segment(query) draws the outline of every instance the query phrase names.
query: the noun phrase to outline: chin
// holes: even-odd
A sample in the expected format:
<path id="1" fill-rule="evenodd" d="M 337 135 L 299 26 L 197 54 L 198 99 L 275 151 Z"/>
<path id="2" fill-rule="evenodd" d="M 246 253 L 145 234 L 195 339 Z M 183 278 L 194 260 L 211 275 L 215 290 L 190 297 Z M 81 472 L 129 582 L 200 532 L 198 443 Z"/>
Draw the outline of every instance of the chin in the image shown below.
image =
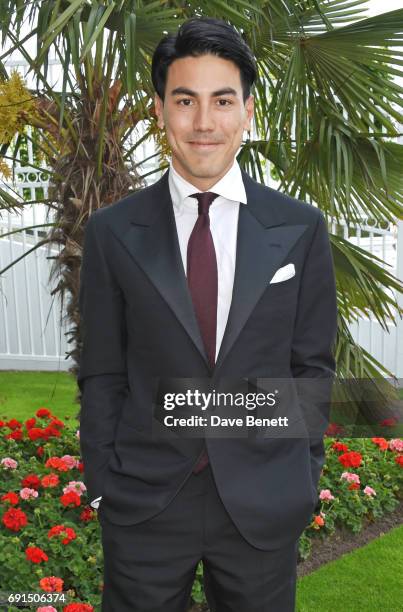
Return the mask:
<path id="1" fill-rule="evenodd" d="M 196 164 L 192 166 L 188 166 L 188 172 L 192 175 L 199 178 L 213 178 L 223 172 L 226 166 L 224 165 L 218 165 L 212 160 L 207 160 L 201 164 Z"/>
<path id="2" fill-rule="evenodd" d="M 215 171 L 210 170 L 212 169 L 206 169 L 204 170 L 199 168 L 197 169 L 189 169 L 189 174 L 192 176 L 199 178 L 214 178 L 218 173 Z"/>

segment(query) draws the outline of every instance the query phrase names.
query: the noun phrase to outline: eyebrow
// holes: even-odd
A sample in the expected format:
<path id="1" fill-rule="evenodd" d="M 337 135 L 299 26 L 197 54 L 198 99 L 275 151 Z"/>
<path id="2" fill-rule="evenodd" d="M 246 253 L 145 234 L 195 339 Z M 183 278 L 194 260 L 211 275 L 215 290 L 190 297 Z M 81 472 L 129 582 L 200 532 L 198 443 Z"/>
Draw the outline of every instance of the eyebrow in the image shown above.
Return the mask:
<path id="1" fill-rule="evenodd" d="M 171 91 L 171 95 L 187 95 L 195 97 L 199 95 L 194 91 L 185 87 L 177 87 Z M 211 93 L 211 97 L 217 97 L 225 95 L 229 95 L 236 96 L 237 94 L 236 90 L 230 87 L 226 87 L 215 91 Z"/>

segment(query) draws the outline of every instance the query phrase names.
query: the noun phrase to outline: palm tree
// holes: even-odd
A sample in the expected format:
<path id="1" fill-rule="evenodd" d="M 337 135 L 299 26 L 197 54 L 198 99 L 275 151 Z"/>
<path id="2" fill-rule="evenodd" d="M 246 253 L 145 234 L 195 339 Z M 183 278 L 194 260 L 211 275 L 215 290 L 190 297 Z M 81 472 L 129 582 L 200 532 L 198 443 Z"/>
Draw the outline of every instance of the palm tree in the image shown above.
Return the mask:
<path id="1" fill-rule="evenodd" d="M 46 159 L 50 178 L 50 196 L 45 202 L 55 214 L 46 238 L 42 243 L 58 243 L 62 248 L 53 265 L 52 277 L 59 279 L 52 293 L 59 293 L 72 326 L 68 356 L 74 359 L 73 375 L 77 373 L 80 348 L 78 293 L 83 232 L 87 219 L 96 208 L 106 206 L 143 185 L 145 175 L 132 159 L 137 147 L 150 136 L 156 139 L 160 153 L 156 170 L 166 167 L 167 142 L 157 129 L 154 113 L 150 66 L 152 51 L 164 32 L 174 31 L 183 20 L 196 15 L 207 15 L 227 19 L 241 31 L 255 53 L 260 74 L 255 89 L 257 139 L 245 141 L 238 160 L 248 172 L 262 180 L 267 159 L 284 192 L 319 205 L 328 219 L 335 265 L 340 316 L 337 341 L 338 375 L 349 379 L 393 375 L 354 341 L 347 325 L 361 316 L 373 315 L 384 329 L 403 312 L 397 305 L 396 294 L 403 291 L 403 283 L 391 275 L 375 257 L 342 238 L 337 224 L 356 222 L 367 216 L 376 224 L 391 223 L 403 217 L 403 147 L 396 142 L 403 119 L 403 88 L 392 79 L 402 75 L 403 9 L 364 19 L 366 0 L 302 0 L 294 2 L 280 0 L 236 1 L 224 5 L 220 0 L 200 1 L 126 1 L 68 0 L 24 3 L 4 0 L 0 9 L 0 29 L 10 48 L 0 56 L 0 70 L 4 79 L 1 105 L 10 109 L 0 117 L 0 164 L 15 159 L 21 139 L 12 147 L 14 133 L 23 131 L 26 124 L 34 127 L 39 137 L 37 144 Z M 22 53 L 36 79 L 36 88 L 26 92 L 2 63 L 15 49 Z M 61 87 L 52 89 L 47 78 L 50 51 L 60 60 L 63 76 Z M 17 208 L 26 204 L 0 190 L 0 210 Z M 37 36 L 37 51 L 34 58 L 26 51 L 26 44 Z M 139 139 L 135 127 L 145 121 L 146 133 Z M 24 23 L 31 27 L 25 36 L 20 35 Z"/>

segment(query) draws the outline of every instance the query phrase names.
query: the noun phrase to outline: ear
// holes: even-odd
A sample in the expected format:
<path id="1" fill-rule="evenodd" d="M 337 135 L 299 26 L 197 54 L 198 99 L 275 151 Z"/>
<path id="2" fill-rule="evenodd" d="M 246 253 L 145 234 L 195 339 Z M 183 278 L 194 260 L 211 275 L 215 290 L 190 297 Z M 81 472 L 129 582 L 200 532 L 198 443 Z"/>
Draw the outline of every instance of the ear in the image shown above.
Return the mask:
<path id="1" fill-rule="evenodd" d="M 156 93 L 154 99 L 155 112 L 157 116 L 157 124 L 160 129 L 164 129 L 163 108 L 163 102 L 160 97 Z"/>
<path id="2" fill-rule="evenodd" d="M 244 130 L 250 131 L 251 129 L 251 125 L 254 113 L 254 99 L 253 95 L 251 95 L 246 99 L 245 104 L 246 115 L 244 125 Z"/>

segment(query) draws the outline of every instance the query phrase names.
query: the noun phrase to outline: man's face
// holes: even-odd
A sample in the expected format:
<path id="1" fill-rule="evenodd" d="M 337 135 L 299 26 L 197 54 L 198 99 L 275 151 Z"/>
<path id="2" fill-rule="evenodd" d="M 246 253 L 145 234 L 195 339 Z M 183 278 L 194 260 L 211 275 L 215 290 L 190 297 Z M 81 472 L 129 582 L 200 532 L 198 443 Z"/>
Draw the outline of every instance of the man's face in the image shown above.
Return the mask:
<path id="1" fill-rule="evenodd" d="M 210 54 L 197 57 L 187 57 L 175 60 L 168 69 L 164 104 L 157 94 L 155 104 L 159 128 L 165 127 L 168 141 L 172 151 L 172 162 L 175 169 L 184 178 L 203 191 L 207 190 L 217 182 L 231 167 L 236 153 L 240 146 L 244 130 L 249 130 L 253 114 L 253 97 L 249 96 L 244 104 L 239 67 L 231 61 Z"/>

